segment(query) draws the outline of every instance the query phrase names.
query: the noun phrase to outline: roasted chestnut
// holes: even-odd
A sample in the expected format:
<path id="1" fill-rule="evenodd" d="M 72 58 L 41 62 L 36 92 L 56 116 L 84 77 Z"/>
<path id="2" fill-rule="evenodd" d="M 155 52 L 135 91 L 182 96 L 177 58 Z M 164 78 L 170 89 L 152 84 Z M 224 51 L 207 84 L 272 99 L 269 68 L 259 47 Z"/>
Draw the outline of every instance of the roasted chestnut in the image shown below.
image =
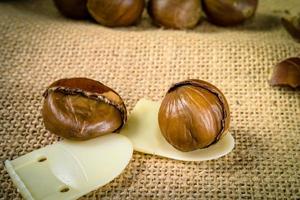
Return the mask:
<path id="1" fill-rule="evenodd" d="M 120 96 L 112 89 L 97 81 L 85 78 L 72 78 L 68 79 L 61 79 L 51 84 L 44 93 L 44 102 L 42 110 L 42 116 L 46 129 L 55 134 L 67 138 L 77 140 L 84 140 L 96 137 L 108 133 L 116 132 L 121 129 L 125 122 L 126 122 L 127 116 L 126 108 Z"/>
<path id="2" fill-rule="evenodd" d="M 230 116 L 229 107 L 225 97 L 221 91 L 210 83 L 200 80 L 188 80 L 174 84 L 167 92 L 161 104 L 158 115 L 159 126 L 162 134 L 169 143 L 177 149 L 185 152 L 207 147 L 216 142 L 226 133 L 229 128 L 230 120 Z"/>
<path id="3" fill-rule="evenodd" d="M 213 23 L 214 24 L 222 26 L 228 26 L 237 25 L 252 17 L 255 13 L 258 4 L 258 0 L 202 0 L 203 9 L 209 21 Z"/>
<path id="4" fill-rule="evenodd" d="M 88 17 L 89 16 L 88 11 L 86 6 L 87 2 L 87 0 L 54 0 L 54 3 L 58 10 L 65 16 L 70 18 L 79 19 L 83 19 Z"/>
<path id="5" fill-rule="evenodd" d="M 200 0 L 150 0 L 148 3 L 147 8 L 149 16 L 153 19 L 153 21 L 156 25 L 166 27 L 166 28 L 183 29 L 192 28 L 196 26 L 199 21 L 201 17 L 201 5 Z"/>
<path id="6" fill-rule="evenodd" d="M 270 83 L 273 86 L 288 86 L 294 88 L 296 88 L 300 86 L 300 58 L 298 57 L 292 57 L 282 61 L 275 66 Z"/>
<path id="7" fill-rule="evenodd" d="M 132 25 L 137 22 L 140 18 L 144 9 L 145 4 L 145 0 L 88 0 L 87 4 L 88 10 L 89 12 L 96 21 L 101 24 L 106 26 L 113 27 L 124 26 L 128 26 Z"/>

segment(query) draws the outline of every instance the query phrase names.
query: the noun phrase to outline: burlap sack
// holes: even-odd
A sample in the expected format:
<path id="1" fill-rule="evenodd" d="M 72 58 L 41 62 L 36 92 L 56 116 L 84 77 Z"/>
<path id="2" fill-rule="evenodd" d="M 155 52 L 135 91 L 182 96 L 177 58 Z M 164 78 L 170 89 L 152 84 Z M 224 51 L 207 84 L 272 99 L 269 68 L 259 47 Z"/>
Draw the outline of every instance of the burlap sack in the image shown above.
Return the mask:
<path id="1" fill-rule="evenodd" d="M 187 31 L 162 30 L 152 26 L 146 14 L 139 27 L 109 29 L 88 21 L 75 21 L 62 17 L 56 10 L 50 0 L 8 0 L 0 2 L 0 150 L 1 165 L 0 190 L 0 199 L 19 199 L 20 197 L 3 167 L 3 160 L 13 159 L 54 142 L 59 138 L 47 132 L 43 126 L 41 115 L 42 94 L 47 85 L 59 78 L 80 76 L 96 79 L 114 88 L 124 98 L 129 111 L 141 97 L 148 97 L 153 100 L 160 100 L 171 83 L 190 78 L 197 78 L 209 81 L 219 87 L 226 96 L 230 104 L 232 117 L 231 131 L 236 141 L 235 149 L 228 155 L 217 160 L 202 162 L 181 162 L 155 156 L 136 153 L 123 174 L 110 183 L 82 198 L 101 199 L 269 199 L 300 199 L 300 193 L 300 144 L 300 93 L 291 89 L 270 87 L 268 83 L 269 76 L 275 63 L 289 56 L 300 55 L 300 45 L 293 41 L 281 26 L 277 10 L 289 10 L 294 13 L 300 11 L 300 0 L 261 0 L 257 14 L 253 21 L 235 28 L 220 28 L 203 22 L 196 29 Z"/>

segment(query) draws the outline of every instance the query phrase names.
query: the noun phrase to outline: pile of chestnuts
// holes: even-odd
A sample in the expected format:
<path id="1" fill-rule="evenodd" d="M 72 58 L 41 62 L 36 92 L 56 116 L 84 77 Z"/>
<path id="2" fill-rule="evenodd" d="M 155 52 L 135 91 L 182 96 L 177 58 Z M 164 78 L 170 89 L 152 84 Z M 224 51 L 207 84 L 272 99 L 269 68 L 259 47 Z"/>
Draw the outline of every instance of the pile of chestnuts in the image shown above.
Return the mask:
<path id="1" fill-rule="evenodd" d="M 83 19 L 90 16 L 97 22 L 105 26 L 112 27 L 128 26 L 136 24 L 140 19 L 146 5 L 147 11 L 152 20 L 155 25 L 167 28 L 176 29 L 186 29 L 195 27 L 204 15 L 211 23 L 222 26 L 228 26 L 237 25 L 242 23 L 254 15 L 258 4 L 258 0 L 146 0 L 121 0 L 54 0 L 55 5 L 60 12 L 67 17 L 78 19 Z"/>
<path id="2" fill-rule="evenodd" d="M 85 78 L 71 78 L 69 79 L 61 79 L 51 84 L 44 93 L 44 102 L 42 110 L 42 115 L 45 127 L 50 132 L 65 138 L 76 140 L 86 140 L 109 133 L 118 132 L 126 122 L 127 118 L 127 111 L 122 99 L 117 92 L 97 81 Z M 200 80 L 187 80 L 175 84 L 168 90 L 162 102 L 157 116 L 161 132 L 165 139 L 175 148 L 181 151 L 186 152 L 208 147 L 218 141 L 228 131 L 230 120 L 230 116 L 229 107 L 225 97 L 220 90 L 211 84 Z"/>

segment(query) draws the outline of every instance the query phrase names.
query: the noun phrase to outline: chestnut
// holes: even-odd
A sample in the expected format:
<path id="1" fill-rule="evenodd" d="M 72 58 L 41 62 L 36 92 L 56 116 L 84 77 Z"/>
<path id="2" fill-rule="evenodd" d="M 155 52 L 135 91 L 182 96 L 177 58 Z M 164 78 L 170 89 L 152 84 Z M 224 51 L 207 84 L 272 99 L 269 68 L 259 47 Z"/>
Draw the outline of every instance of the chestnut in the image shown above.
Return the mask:
<path id="1" fill-rule="evenodd" d="M 84 140 L 96 137 L 108 133 L 116 132 L 122 128 L 126 121 L 127 117 L 127 111 L 122 99 L 114 90 L 95 80 L 84 78 L 72 78 L 68 79 L 60 79 L 51 84 L 44 93 L 44 102 L 42 110 L 42 115 L 44 123 L 46 129 L 55 134 L 69 139 L 80 140 Z"/>
<path id="2" fill-rule="evenodd" d="M 270 83 L 273 86 L 288 86 L 294 88 L 300 87 L 300 58 L 298 57 L 291 57 L 280 62 L 275 66 Z"/>
<path id="3" fill-rule="evenodd" d="M 87 5 L 88 11 L 97 22 L 105 26 L 114 27 L 124 26 L 128 26 L 132 25 L 137 22 L 140 18 L 144 9 L 145 4 L 145 0 L 88 0 Z"/>
<path id="4" fill-rule="evenodd" d="M 207 147 L 218 141 L 229 129 L 230 119 L 230 115 L 229 106 L 223 93 L 215 86 L 205 81 L 193 79 L 180 82 L 173 85 L 167 92 L 161 104 L 158 115 L 159 126 L 162 134 L 167 141 L 174 147 L 179 150 L 184 152 L 191 151 Z"/>
<path id="5" fill-rule="evenodd" d="M 209 21 L 213 23 L 214 24 L 222 26 L 230 26 L 237 25 L 252 17 L 255 13 L 258 4 L 258 0 L 202 0 L 203 9 Z"/>
<path id="6" fill-rule="evenodd" d="M 148 13 L 151 18 L 156 25 L 166 27 L 166 28 L 183 29 L 192 28 L 196 26 L 199 21 L 201 17 L 201 4 L 199 0 L 151 0 L 148 2 L 147 9 Z"/>
<path id="7" fill-rule="evenodd" d="M 54 3 L 57 8 L 64 16 L 75 19 L 83 19 L 88 17 L 89 16 L 88 11 L 86 6 L 87 2 L 87 0 L 54 0 Z"/>

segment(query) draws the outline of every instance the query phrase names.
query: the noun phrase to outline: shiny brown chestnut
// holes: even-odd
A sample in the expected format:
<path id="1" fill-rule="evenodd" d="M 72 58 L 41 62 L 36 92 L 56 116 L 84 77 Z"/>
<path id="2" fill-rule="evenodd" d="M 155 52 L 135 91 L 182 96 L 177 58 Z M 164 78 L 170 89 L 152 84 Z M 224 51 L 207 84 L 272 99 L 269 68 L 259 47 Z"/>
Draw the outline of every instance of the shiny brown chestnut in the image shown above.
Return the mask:
<path id="1" fill-rule="evenodd" d="M 88 11 L 86 6 L 87 2 L 87 0 L 54 0 L 54 3 L 57 8 L 64 16 L 75 19 L 83 19 L 88 17 L 89 16 Z"/>
<path id="2" fill-rule="evenodd" d="M 282 61 L 275 66 L 270 83 L 273 86 L 288 86 L 294 88 L 300 87 L 300 58 L 298 57 L 292 57 Z"/>
<path id="3" fill-rule="evenodd" d="M 254 15 L 257 8 L 258 2 L 258 0 L 202 0 L 203 9 L 209 21 L 213 23 L 214 24 L 222 26 L 230 26 L 237 25 L 242 23 L 253 16 Z"/>
<path id="4" fill-rule="evenodd" d="M 160 107 L 158 116 L 159 126 L 162 134 L 169 143 L 177 149 L 184 152 L 191 151 L 207 147 L 216 142 L 228 131 L 230 122 L 230 115 L 229 106 L 223 93 L 216 86 L 204 81 L 191 79 L 193 80 L 188 80 L 174 84 L 168 91 L 163 100 Z"/>
<path id="5" fill-rule="evenodd" d="M 202 15 L 201 12 L 201 4 L 199 0 L 151 0 L 148 2 L 147 9 L 148 13 L 151 18 L 156 25 L 161 26 L 168 28 L 181 29 L 186 29 L 195 27 L 199 21 Z"/>
<path id="6" fill-rule="evenodd" d="M 283 17 L 281 21 L 283 25 L 287 31 L 293 38 L 299 42 L 300 42 L 300 14 L 297 16 L 287 17 Z"/>
<path id="7" fill-rule="evenodd" d="M 88 0 L 87 5 L 88 11 L 97 22 L 105 26 L 112 27 L 128 26 L 132 25 L 137 22 L 140 18 L 144 9 L 145 4 L 145 0 Z"/>
<path id="8" fill-rule="evenodd" d="M 122 128 L 127 119 L 127 111 L 122 99 L 114 90 L 95 80 L 84 78 L 72 78 L 68 79 L 61 79 L 51 84 L 44 93 L 44 102 L 42 110 L 42 116 L 46 129 L 55 134 L 69 139 L 80 140 L 84 140 L 96 137 L 108 133 L 116 132 Z"/>

